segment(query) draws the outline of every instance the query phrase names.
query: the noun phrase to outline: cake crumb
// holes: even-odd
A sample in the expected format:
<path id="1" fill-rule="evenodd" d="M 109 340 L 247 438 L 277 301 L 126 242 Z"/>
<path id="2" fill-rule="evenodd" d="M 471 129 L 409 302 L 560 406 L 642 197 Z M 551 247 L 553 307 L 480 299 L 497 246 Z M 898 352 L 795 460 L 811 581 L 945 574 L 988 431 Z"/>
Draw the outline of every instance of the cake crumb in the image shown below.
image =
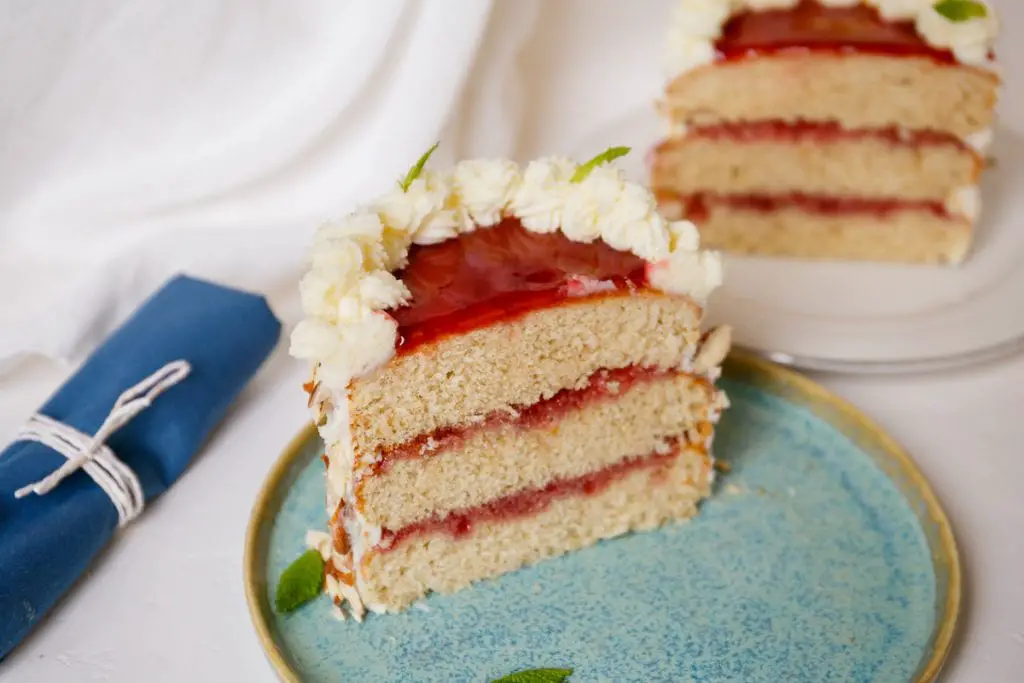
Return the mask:
<path id="1" fill-rule="evenodd" d="M 709 332 L 703 342 L 693 362 L 695 371 L 699 373 L 704 373 L 720 365 L 725 358 L 731 348 L 732 328 L 727 325 L 722 325 Z"/>
<path id="2" fill-rule="evenodd" d="M 332 551 L 331 544 L 332 539 L 330 535 L 320 530 L 308 530 L 305 537 L 305 544 L 307 548 L 317 550 L 325 563 L 330 560 Z"/>
<path id="3" fill-rule="evenodd" d="M 426 604 L 421 601 L 413 604 L 413 608 L 423 612 L 431 612 L 430 607 Z"/>
<path id="4" fill-rule="evenodd" d="M 506 413 L 510 418 L 514 420 L 520 418 L 520 412 L 511 406 L 503 406 L 498 409 Z"/>
<path id="5" fill-rule="evenodd" d="M 714 463 L 714 470 L 724 473 L 728 473 L 732 471 L 731 465 L 727 461 L 716 460 Z"/>
<path id="6" fill-rule="evenodd" d="M 726 493 L 733 495 L 739 495 L 743 493 L 742 489 L 738 485 L 734 484 L 728 484 L 725 488 Z"/>

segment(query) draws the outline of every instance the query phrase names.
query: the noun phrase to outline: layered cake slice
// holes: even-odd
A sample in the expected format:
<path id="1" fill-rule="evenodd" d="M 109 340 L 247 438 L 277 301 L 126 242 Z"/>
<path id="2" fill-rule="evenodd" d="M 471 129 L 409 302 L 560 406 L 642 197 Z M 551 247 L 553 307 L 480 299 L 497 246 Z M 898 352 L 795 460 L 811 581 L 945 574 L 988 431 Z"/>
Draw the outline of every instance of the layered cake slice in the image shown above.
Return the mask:
<path id="1" fill-rule="evenodd" d="M 711 439 L 725 399 L 714 383 L 729 345 L 728 327 L 700 333 L 704 302 L 721 277 L 718 255 L 698 250 L 698 235 L 690 222 L 667 222 L 657 213 L 653 195 L 598 159 L 582 166 L 552 157 L 521 167 L 504 160 L 465 160 L 448 173 L 414 172 L 394 192 L 317 232 L 310 270 L 301 285 L 306 318 L 293 332 L 291 353 L 311 362 L 310 403 L 324 443 L 329 534 L 320 548 L 327 560 L 327 591 L 357 619 L 365 610 L 398 612 L 431 591 L 447 592 L 610 537 L 693 516 L 712 479 Z"/>
<path id="2" fill-rule="evenodd" d="M 698 225 L 705 245 L 739 253 L 819 258 L 937 263 L 962 261 L 968 252 L 979 210 L 978 182 L 990 140 L 999 84 L 992 53 L 998 22 L 987 4 L 966 0 L 681 0 L 670 43 L 672 67 L 661 108 L 670 132 L 651 157 L 651 185 L 667 218 L 688 217 Z"/>

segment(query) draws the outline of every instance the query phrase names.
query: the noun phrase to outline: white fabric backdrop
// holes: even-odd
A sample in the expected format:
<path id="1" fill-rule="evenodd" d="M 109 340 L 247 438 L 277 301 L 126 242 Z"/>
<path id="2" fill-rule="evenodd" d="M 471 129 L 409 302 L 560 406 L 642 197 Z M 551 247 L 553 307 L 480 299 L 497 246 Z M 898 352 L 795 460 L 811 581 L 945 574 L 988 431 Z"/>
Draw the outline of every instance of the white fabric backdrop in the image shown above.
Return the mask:
<path id="1" fill-rule="evenodd" d="M 181 269 L 262 291 L 298 276 L 310 234 L 319 220 L 339 213 L 393 181 L 448 127 L 438 162 L 464 154 L 511 153 L 518 128 L 516 57 L 533 24 L 537 1 L 506 3 L 495 15 L 501 26 L 482 41 L 492 9 L 490 1 L 423 0 L 185 0 L 175 3 L 92 0 L 87 3 L 24 2 L 4 2 L 0 35 L 0 360 L 28 352 L 78 361 L 132 308 L 172 272 Z"/>

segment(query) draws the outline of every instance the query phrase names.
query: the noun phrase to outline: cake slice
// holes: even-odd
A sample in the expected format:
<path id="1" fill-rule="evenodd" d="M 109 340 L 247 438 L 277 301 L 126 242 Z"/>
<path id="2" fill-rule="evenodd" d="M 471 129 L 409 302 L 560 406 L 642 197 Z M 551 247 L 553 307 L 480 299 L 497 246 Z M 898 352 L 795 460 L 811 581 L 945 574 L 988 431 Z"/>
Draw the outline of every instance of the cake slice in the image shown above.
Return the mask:
<path id="1" fill-rule="evenodd" d="M 311 363 L 310 404 L 324 442 L 329 535 L 317 536 L 327 567 L 326 591 L 356 619 L 366 610 L 399 612 L 430 591 L 447 592 L 610 537 L 694 515 L 712 480 L 711 439 L 726 398 L 714 385 L 730 343 L 728 327 L 700 333 L 704 302 L 722 277 L 718 255 L 699 250 L 696 229 L 688 222 L 667 222 L 657 213 L 653 195 L 598 158 L 582 166 L 560 158 L 541 159 L 523 169 L 506 160 L 470 160 L 445 173 L 414 171 L 398 189 L 317 233 L 310 268 L 301 285 L 306 318 L 293 331 L 291 353 Z"/>
<path id="2" fill-rule="evenodd" d="M 681 0 L 671 39 L 672 67 L 661 108 L 670 133 L 651 155 L 651 184 L 664 214 L 671 219 L 686 217 L 698 224 L 705 245 L 733 252 L 816 258 L 937 263 L 963 261 L 969 250 L 980 206 L 978 183 L 989 143 L 999 84 L 992 51 L 998 24 L 991 7 L 972 0 Z"/>

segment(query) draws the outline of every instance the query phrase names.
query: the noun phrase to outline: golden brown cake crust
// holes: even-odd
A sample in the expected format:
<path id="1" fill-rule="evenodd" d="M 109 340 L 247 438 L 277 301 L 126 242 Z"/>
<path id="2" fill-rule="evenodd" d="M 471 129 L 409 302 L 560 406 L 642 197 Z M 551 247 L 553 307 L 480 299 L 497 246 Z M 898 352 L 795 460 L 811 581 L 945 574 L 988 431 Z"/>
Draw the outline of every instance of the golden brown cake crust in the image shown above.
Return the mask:
<path id="1" fill-rule="evenodd" d="M 350 392 L 351 433 L 357 458 L 366 461 L 382 446 L 399 444 L 446 426 L 463 424 L 505 407 L 531 405 L 567 388 L 579 388 L 591 375 L 601 369 L 635 365 L 677 368 L 692 354 L 700 335 L 701 308 L 689 298 L 667 295 L 651 290 L 567 300 L 564 305 L 535 311 L 520 318 L 447 338 L 408 354 L 395 356 L 383 369 L 352 382 Z"/>
<path id="2" fill-rule="evenodd" d="M 392 462 L 383 472 L 365 475 L 356 484 L 356 498 L 366 521 L 390 529 L 398 529 L 422 519 L 461 509 L 472 508 L 523 489 L 540 488 L 554 480 L 581 476 L 628 458 L 649 454 L 679 436 L 692 445 L 701 446 L 713 428 L 706 420 L 716 391 L 706 380 L 688 375 L 667 375 L 626 388 L 622 394 L 587 403 L 552 421 L 523 427 L 514 422 L 469 433 L 455 449 Z"/>
<path id="3" fill-rule="evenodd" d="M 983 165 L 981 157 L 966 146 L 951 144 L 895 144 L 873 136 L 858 137 L 846 136 L 829 140 L 811 136 L 794 139 L 739 140 L 724 138 L 711 138 L 693 134 L 667 140 L 656 150 L 651 171 L 651 185 L 656 194 L 667 191 L 687 195 L 705 192 L 744 194 L 783 194 L 796 191 L 808 194 L 869 197 L 900 197 L 904 199 L 945 201 L 960 188 L 977 184 Z"/>
<path id="4" fill-rule="evenodd" d="M 698 501 L 709 493 L 711 464 L 703 452 L 686 450 L 667 467 L 635 470 L 595 494 L 559 498 L 537 514 L 475 525 L 472 532 L 463 538 L 435 534 L 411 538 L 388 552 L 371 551 L 362 561 L 360 587 L 365 599 L 393 611 L 401 610 L 431 591 L 450 593 L 466 587 L 481 577 L 494 576 L 634 530 L 652 529 L 670 520 L 688 518 L 696 514 Z"/>
<path id="5" fill-rule="evenodd" d="M 917 209 L 896 210 L 883 215 L 869 213 L 819 214 L 792 207 L 770 212 L 751 210 L 710 201 L 700 222 L 702 241 L 717 248 L 740 254 L 794 257 L 798 258 L 860 260 L 935 264 L 961 262 L 970 248 L 972 231 L 967 218 L 943 218 L 930 211 Z M 680 210 L 679 206 L 665 205 L 665 211 L 670 214 Z"/>
<path id="6" fill-rule="evenodd" d="M 661 107 L 664 115 L 672 122 L 706 124 L 720 121 L 773 120 L 797 121 L 801 120 L 838 121 L 848 128 L 869 128 L 895 125 L 913 129 L 927 129 L 948 132 L 961 137 L 991 128 L 1000 81 L 995 72 L 970 66 L 941 64 L 926 58 L 885 56 L 866 54 L 833 55 L 813 52 L 806 54 L 773 54 L 703 66 L 677 76 L 667 87 Z"/>

